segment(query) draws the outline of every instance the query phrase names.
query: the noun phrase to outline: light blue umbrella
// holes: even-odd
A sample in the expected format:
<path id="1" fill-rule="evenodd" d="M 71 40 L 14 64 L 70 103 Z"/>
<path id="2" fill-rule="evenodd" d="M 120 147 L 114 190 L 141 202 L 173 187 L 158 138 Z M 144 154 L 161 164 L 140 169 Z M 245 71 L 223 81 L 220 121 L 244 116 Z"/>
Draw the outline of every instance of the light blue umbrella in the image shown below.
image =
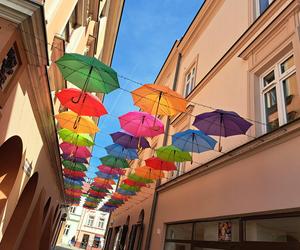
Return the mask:
<path id="1" fill-rule="evenodd" d="M 183 151 L 191 152 L 195 152 L 199 153 L 211 150 L 213 150 L 217 142 L 216 140 L 215 140 L 211 137 L 207 135 L 203 132 L 199 130 L 194 130 L 188 129 L 188 130 L 174 134 L 172 137 L 172 144 Z"/>
<path id="2" fill-rule="evenodd" d="M 137 151 L 135 149 L 125 148 L 122 146 L 118 144 L 112 144 L 106 147 L 105 148 L 108 154 L 109 154 L 116 157 L 120 158 L 133 160 L 134 159 L 138 159 Z"/>

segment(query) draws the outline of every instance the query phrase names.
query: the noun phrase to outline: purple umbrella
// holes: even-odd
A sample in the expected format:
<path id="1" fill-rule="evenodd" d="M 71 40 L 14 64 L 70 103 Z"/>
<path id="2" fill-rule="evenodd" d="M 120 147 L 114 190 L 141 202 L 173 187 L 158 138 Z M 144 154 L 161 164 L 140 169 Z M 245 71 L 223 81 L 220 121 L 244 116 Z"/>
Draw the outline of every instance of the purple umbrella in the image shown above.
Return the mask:
<path id="1" fill-rule="evenodd" d="M 223 150 L 222 149 L 221 144 L 221 136 L 226 137 L 236 135 L 245 134 L 252 124 L 241 117 L 237 113 L 230 111 L 226 111 L 219 109 L 211 112 L 204 113 L 196 116 L 193 125 L 208 135 L 214 135 L 219 136 L 219 151 Z"/>
<path id="2" fill-rule="evenodd" d="M 111 134 L 110 134 L 113 140 L 113 142 L 123 146 L 125 148 L 130 148 L 137 149 L 140 147 L 144 149 L 146 148 L 150 148 L 149 142 L 143 137 L 136 137 L 132 135 L 122 132 L 116 132 Z"/>

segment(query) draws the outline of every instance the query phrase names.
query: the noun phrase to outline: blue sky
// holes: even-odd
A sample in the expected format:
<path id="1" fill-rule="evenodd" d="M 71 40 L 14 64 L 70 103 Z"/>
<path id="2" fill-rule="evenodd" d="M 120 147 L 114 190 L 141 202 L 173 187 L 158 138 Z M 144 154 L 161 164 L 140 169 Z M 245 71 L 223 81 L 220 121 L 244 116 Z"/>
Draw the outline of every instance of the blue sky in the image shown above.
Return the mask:
<path id="1" fill-rule="evenodd" d="M 175 40 L 181 38 L 187 28 L 204 1 L 201 0 L 126 0 L 119 32 L 114 55 L 112 66 L 117 72 L 120 75 L 140 83 L 153 83 Z M 95 176 L 93 173 L 98 170 L 95 167 L 101 164 L 99 158 L 106 155 L 105 146 L 113 143 L 109 134 L 120 130 L 119 122 L 117 117 L 130 111 L 138 109 L 133 104 L 131 96 L 129 92 L 141 86 L 120 76 L 119 78 L 121 89 L 116 90 L 105 96 L 104 104 L 109 114 L 100 119 L 99 124 L 100 132 L 96 135 L 95 144 L 93 151 L 89 169 L 87 176 L 91 178 Z"/>

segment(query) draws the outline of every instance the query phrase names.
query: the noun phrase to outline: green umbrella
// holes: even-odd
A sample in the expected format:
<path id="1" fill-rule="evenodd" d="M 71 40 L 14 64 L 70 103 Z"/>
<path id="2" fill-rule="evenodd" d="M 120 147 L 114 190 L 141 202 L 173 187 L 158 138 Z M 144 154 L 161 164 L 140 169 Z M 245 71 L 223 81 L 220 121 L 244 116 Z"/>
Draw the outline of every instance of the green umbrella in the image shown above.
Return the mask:
<path id="1" fill-rule="evenodd" d="M 125 184 L 121 184 L 120 187 L 122 189 L 130 191 L 134 191 L 135 192 L 140 191 L 140 187 L 134 186 L 130 186 Z"/>
<path id="2" fill-rule="evenodd" d="M 87 171 L 87 169 L 85 165 L 81 163 L 72 162 L 67 160 L 63 160 L 62 163 L 62 165 L 66 168 L 77 171 Z"/>
<path id="3" fill-rule="evenodd" d="M 113 168 L 129 168 L 129 166 L 128 162 L 124 159 L 118 158 L 110 155 L 106 155 L 108 156 L 105 156 L 101 158 L 100 159 L 103 165 L 109 166 Z"/>
<path id="4" fill-rule="evenodd" d="M 91 186 L 90 189 L 95 191 L 98 192 L 102 192 L 107 193 L 110 191 L 108 189 L 100 188 L 99 188 L 95 186 Z"/>
<path id="5" fill-rule="evenodd" d="M 74 53 L 66 53 L 58 60 L 56 62 L 65 80 L 66 80 L 72 83 L 83 90 L 83 91 L 94 92 L 108 93 L 118 88 L 119 88 L 119 84 L 117 74 L 113 69 L 106 65 L 101 62 L 95 58 Z"/>
<path id="6" fill-rule="evenodd" d="M 64 128 L 58 131 L 59 136 L 63 141 L 68 142 L 75 145 L 80 146 L 90 146 L 94 145 L 93 139 L 87 134 L 82 134 L 76 133 L 70 130 Z"/>
<path id="7" fill-rule="evenodd" d="M 74 189 L 81 190 L 82 188 L 82 186 L 74 184 L 68 184 L 66 183 L 64 184 L 65 188 L 70 189 Z"/>
<path id="8" fill-rule="evenodd" d="M 128 177 L 128 179 L 130 179 L 137 182 L 150 183 L 154 182 L 152 181 L 154 180 L 144 178 L 136 175 L 137 174 L 129 174 Z"/>
<path id="9" fill-rule="evenodd" d="M 108 202 L 115 205 L 120 205 L 125 203 L 123 202 L 125 201 L 121 200 L 110 199 Z"/>
<path id="10" fill-rule="evenodd" d="M 156 150 L 157 157 L 158 157 L 163 160 L 173 162 L 179 162 L 192 161 L 192 159 L 191 155 L 187 152 L 183 151 L 176 147 L 172 145 L 167 146 L 161 147 L 157 149 Z"/>

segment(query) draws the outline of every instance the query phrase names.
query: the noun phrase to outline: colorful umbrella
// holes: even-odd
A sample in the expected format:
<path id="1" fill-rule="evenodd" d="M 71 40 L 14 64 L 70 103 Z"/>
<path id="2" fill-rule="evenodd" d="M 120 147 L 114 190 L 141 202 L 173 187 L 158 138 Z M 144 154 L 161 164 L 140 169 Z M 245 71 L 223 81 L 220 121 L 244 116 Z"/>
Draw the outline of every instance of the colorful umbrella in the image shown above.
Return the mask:
<path id="1" fill-rule="evenodd" d="M 71 144 L 67 142 L 64 142 L 60 144 L 60 147 L 63 152 L 63 154 L 68 154 L 68 155 L 80 158 L 88 158 L 92 155 L 91 154 L 87 147 L 83 146 L 78 146 Z"/>
<path id="2" fill-rule="evenodd" d="M 81 91 L 77 89 L 71 88 L 67 88 L 69 89 L 64 89 L 58 93 L 56 93 L 57 98 L 60 100 L 61 104 L 76 113 L 81 116 L 94 116 L 99 117 L 105 114 L 107 114 L 107 112 L 105 108 L 100 101 L 99 98 L 89 93 L 84 93 Z"/>
<path id="3" fill-rule="evenodd" d="M 200 131 L 194 130 L 188 129 L 188 130 L 174 134 L 172 137 L 172 144 L 183 151 L 194 152 L 200 153 L 206 151 L 213 150 L 217 142 L 212 138 L 206 135 L 206 134 L 199 130 Z"/>
<path id="4" fill-rule="evenodd" d="M 124 202 L 123 200 L 111 199 L 108 201 L 108 203 L 116 205 L 120 205 L 125 203 Z"/>
<path id="5" fill-rule="evenodd" d="M 69 174 L 64 174 L 65 177 L 71 179 L 79 181 L 84 181 L 85 180 L 84 177 L 77 176 L 67 175 Z"/>
<path id="6" fill-rule="evenodd" d="M 70 143 L 75 145 L 82 146 L 93 146 L 94 144 L 93 139 L 87 134 L 82 134 L 76 133 L 68 129 L 64 128 L 58 131 L 59 136 L 62 140 Z"/>
<path id="7" fill-rule="evenodd" d="M 136 195 L 136 192 L 132 191 L 125 190 L 120 188 L 118 188 L 117 193 L 118 193 L 122 195 L 131 196 Z"/>
<path id="8" fill-rule="evenodd" d="M 69 81 L 78 87 L 84 90 L 84 91 L 93 92 L 109 93 L 115 89 L 119 88 L 117 73 L 111 68 L 101 62 L 94 57 L 83 56 L 83 55 L 72 53 L 65 53 L 60 59 L 56 61 L 56 65 L 57 64 L 65 80 Z"/>
<path id="9" fill-rule="evenodd" d="M 157 157 L 152 157 L 150 158 L 145 160 L 146 166 L 147 166 L 154 169 L 162 171 L 171 171 L 178 170 L 173 162 L 164 161 Z"/>
<path id="10" fill-rule="evenodd" d="M 83 184 L 83 182 L 81 181 L 76 180 L 67 178 L 64 178 L 64 182 L 68 184 L 74 185 L 78 185 L 82 186 Z"/>
<path id="11" fill-rule="evenodd" d="M 157 157 L 158 157 L 163 160 L 173 162 L 179 162 L 192 161 L 192 159 L 191 155 L 187 152 L 183 151 L 176 147 L 172 145 L 167 146 L 161 147 L 157 149 L 156 150 Z"/>
<path id="12" fill-rule="evenodd" d="M 135 168 L 135 174 L 143 178 L 150 179 L 159 179 L 164 177 L 164 175 L 162 171 L 156 170 L 153 169 L 145 166 L 143 167 L 141 167 Z"/>
<path id="13" fill-rule="evenodd" d="M 145 112 L 132 111 L 125 114 L 119 117 L 120 124 L 122 129 L 135 136 L 138 137 L 144 136 L 145 137 L 153 137 L 164 133 L 164 126 L 162 122 L 156 118 L 149 114 Z"/>
<path id="14" fill-rule="evenodd" d="M 98 192 L 94 190 L 89 190 L 89 195 L 105 196 L 108 194 L 105 192 Z"/>
<path id="15" fill-rule="evenodd" d="M 137 192 L 140 191 L 140 187 L 134 186 L 130 186 L 125 184 L 121 184 L 120 187 L 120 188 L 124 190 L 133 191 Z"/>
<path id="16" fill-rule="evenodd" d="M 118 158 L 110 155 L 106 155 L 108 156 L 105 156 L 101 158 L 100 159 L 100 160 L 104 165 L 109 166 L 113 168 L 129 168 L 129 166 L 128 162 L 124 159 Z"/>
<path id="17" fill-rule="evenodd" d="M 76 171 L 87 171 L 87 169 L 85 165 L 81 163 L 77 163 L 65 160 L 63 160 L 62 163 L 63 166 L 68 169 Z"/>
<path id="18" fill-rule="evenodd" d="M 64 160 L 67 160 L 72 162 L 81 163 L 88 163 L 88 160 L 85 158 L 80 158 L 72 156 L 65 154 L 63 154 L 61 155 Z"/>
<path id="19" fill-rule="evenodd" d="M 118 175 L 116 174 L 107 174 L 100 171 L 97 171 L 95 174 L 99 177 L 105 179 L 117 179 L 118 177 Z"/>
<path id="20" fill-rule="evenodd" d="M 105 149 L 107 152 L 109 154 L 118 158 L 134 160 L 132 159 L 138 159 L 138 155 L 136 150 L 134 149 L 128 149 L 118 144 L 112 144 L 110 145 L 105 147 Z"/>
<path id="21" fill-rule="evenodd" d="M 119 175 L 123 175 L 125 174 L 125 170 L 117 168 L 112 168 L 108 166 L 102 165 L 101 165 L 97 167 L 99 171 L 107 174 Z"/>
<path id="22" fill-rule="evenodd" d="M 116 132 L 109 135 L 112 137 L 114 143 L 121 145 L 126 148 L 131 148 L 136 149 L 141 148 L 145 149 L 146 148 L 150 148 L 150 145 L 148 141 L 143 137 L 136 137 L 132 135 L 122 132 Z"/>
<path id="23" fill-rule="evenodd" d="M 112 185 L 116 184 L 114 180 L 110 179 L 104 179 L 99 177 L 95 177 L 97 178 L 94 178 L 94 183 L 105 183 L 112 184 Z"/>
<path id="24" fill-rule="evenodd" d="M 128 177 L 128 179 L 139 182 L 142 182 L 148 184 L 153 182 L 153 180 L 148 178 L 143 178 L 135 174 L 129 174 Z"/>
<path id="25" fill-rule="evenodd" d="M 125 179 L 124 181 L 123 179 L 123 183 L 127 185 L 132 186 L 143 187 L 147 185 L 143 182 L 140 182 L 129 179 Z"/>
<path id="26" fill-rule="evenodd" d="M 94 134 L 99 131 L 99 129 L 92 119 L 88 117 L 85 117 L 79 116 L 75 113 L 71 111 L 65 111 L 55 115 L 55 117 L 62 128 L 65 128 L 77 133 L 81 133 Z"/>
<path id="27" fill-rule="evenodd" d="M 66 168 L 63 169 L 63 173 L 65 176 L 80 177 L 84 177 L 86 176 L 84 172 L 80 171 L 71 170 Z"/>
<path id="28" fill-rule="evenodd" d="M 90 190 L 95 190 L 93 191 L 100 192 L 107 193 L 110 191 L 108 189 L 104 188 L 100 188 L 96 186 L 91 185 Z"/>
<path id="29" fill-rule="evenodd" d="M 82 186 L 77 185 L 73 185 L 65 183 L 64 185 L 65 189 L 73 189 L 76 190 L 74 189 L 78 190 L 82 190 Z"/>
<path id="30" fill-rule="evenodd" d="M 94 182 L 93 185 L 94 186 L 100 189 L 113 189 L 112 185 L 108 184 L 109 183 L 98 182 Z"/>
<path id="31" fill-rule="evenodd" d="M 128 196 L 119 194 L 120 193 L 115 193 L 110 197 L 114 199 L 128 200 Z"/>
<path id="32" fill-rule="evenodd" d="M 196 116 L 193 125 L 208 135 L 212 135 L 219 136 L 219 151 L 222 151 L 221 144 L 221 136 L 226 137 L 236 135 L 245 134 L 252 124 L 241 117 L 237 113 L 230 111 L 226 111 L 219 109 L 211 112 L 204 113 Z"/>
<path id="33" fill-rule="evenodd" d="M 147 112 L 151 114 L 172 116 L 182 112 L 185 112 L 186 108 L 187 102 L 183 97 L 176 92 L 165 86 L 154 84 L 144 84 L 143 86 L 133 91 L 132 94 L 135 105 L 141 108 L 141 110 Z"/>

